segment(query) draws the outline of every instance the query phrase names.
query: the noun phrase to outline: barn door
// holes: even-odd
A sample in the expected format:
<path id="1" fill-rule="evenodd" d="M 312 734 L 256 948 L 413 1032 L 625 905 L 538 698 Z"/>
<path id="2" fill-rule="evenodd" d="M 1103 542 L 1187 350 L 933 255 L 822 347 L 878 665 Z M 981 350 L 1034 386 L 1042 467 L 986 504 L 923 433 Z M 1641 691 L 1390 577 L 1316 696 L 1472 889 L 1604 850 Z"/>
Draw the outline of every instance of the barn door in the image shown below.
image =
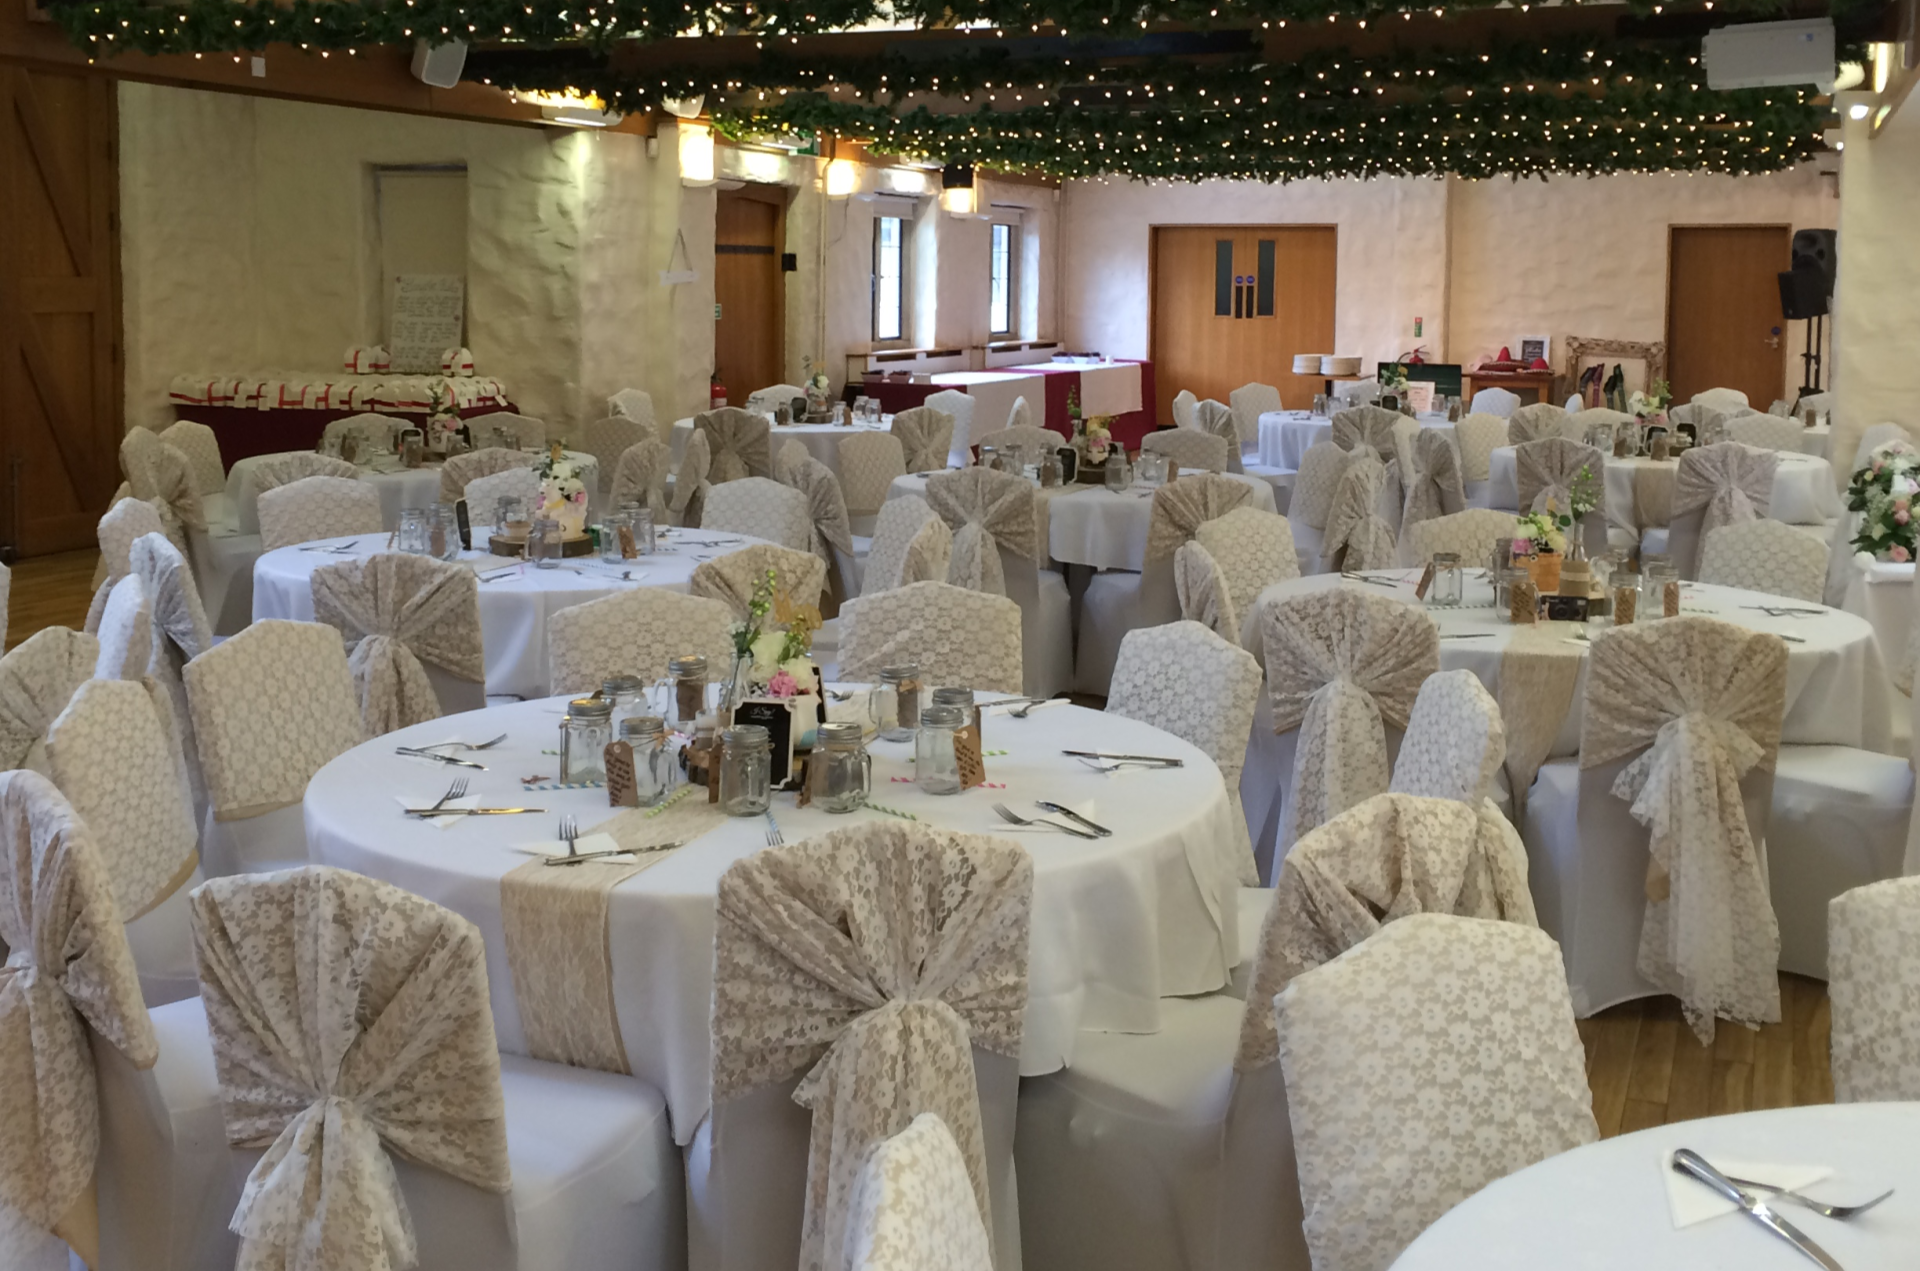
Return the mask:
<path id="1" fill-rule="evenodd" d="M 97 521 L 118 483 L 117 447 L 122 427 L 117 251 L 116 121 L 113 83 L 102 77 L 0 64 L 0 282 L 0 554 L 28 556 L 91 546 Z"/>
<path id="2" fill-rule="evenodd" d="M 716 210 L 715 283 L 716 305 L 715 357 L 717 370 L 732 405 L 743 406 L 752 392 L 783 382 L 785 309 L 781 261 L 785 189 L 778 187 L 748 186 L 740 190 L 719 192 Z"/>
<path id="3" fill-rule="evenodd" d="M 1786 353 L 1778 274 L 1791 267 L 1791 228 L 1780 226 L 1672 227 L 1669 243 L 1668 368 L 1675 401 L 1685 403 L 1695 394 L 1718 386 L 1742 390 L 1753 407 L 1762 411 L 1784 394 Z"/>

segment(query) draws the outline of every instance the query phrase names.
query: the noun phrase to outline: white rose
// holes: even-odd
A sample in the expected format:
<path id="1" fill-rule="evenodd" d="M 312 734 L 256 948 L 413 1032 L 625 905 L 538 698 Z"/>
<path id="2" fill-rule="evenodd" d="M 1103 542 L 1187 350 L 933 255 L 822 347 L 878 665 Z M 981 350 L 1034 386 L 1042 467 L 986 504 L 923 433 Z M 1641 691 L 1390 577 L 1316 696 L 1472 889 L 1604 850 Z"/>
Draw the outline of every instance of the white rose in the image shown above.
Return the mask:
<path id="1" fill-rule="evenodd" d="M 1890 491 L 1893 496 L 1910 495 L 1920 491 L 1920 485 L 1912 477 L 1904 475 L 1895 475 L 1892 480 L 1890 486 Z"/>
<path id="2" fill-rule="evenodd" d="M 780 657 L 785 645 L 785 632 L 769 631 L 759 635 L 752 643 L 753 675 L 756 681 L 768 681 L 781 666 Z"/>

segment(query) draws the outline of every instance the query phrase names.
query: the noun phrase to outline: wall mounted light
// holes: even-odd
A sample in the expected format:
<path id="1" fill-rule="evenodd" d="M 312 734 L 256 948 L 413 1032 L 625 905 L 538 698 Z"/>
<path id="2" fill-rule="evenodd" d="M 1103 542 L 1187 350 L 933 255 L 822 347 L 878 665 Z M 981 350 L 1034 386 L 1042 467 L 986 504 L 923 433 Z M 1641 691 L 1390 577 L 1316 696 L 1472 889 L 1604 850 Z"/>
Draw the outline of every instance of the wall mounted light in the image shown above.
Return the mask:
<path id="1" fill-rule="evenodd" d="M 681 182 L 687 186 L 710 186 L 715 180 L 714 140 L 710 128 L 704 125 L 683 121 L 678 126 L 678 151 Z"/>
<path id="2" fill-rule="evenodd" d="M 1862 120 L 1868 117 L 1871 107 L 1865 102 L 1856 102 L 1849 107 L 1849 117 L 1854 120 Z"/>
<path id="3" fill-rule="evenodd" d="M 620 122 L 622 115 L 607 109 L 604 101 L 596 95 L 571 92 L 555 93 L 521 92 L 514 95 L 517 100 L 539 106 L 544 121 L 560 126 L 590 128 L 602 128 L 614 126 Z"/>
<path id="4" fill-rule="evenodd" d="M 859 182 L 858 167 L 852 160 L 836 158 L 827 163 L 825 170 L 825 193 L 828 198 L 847 198 L 856 192 Z"/>
<path id="5" fill-rule="evenodd" d="M 973 166 L 969 163 L 949 163 L 942 169 L 941 180 L 942 187 L 941 202 L 943 209 L 951 215 L 962 217 L 973 216 L 976 204 Z"/>

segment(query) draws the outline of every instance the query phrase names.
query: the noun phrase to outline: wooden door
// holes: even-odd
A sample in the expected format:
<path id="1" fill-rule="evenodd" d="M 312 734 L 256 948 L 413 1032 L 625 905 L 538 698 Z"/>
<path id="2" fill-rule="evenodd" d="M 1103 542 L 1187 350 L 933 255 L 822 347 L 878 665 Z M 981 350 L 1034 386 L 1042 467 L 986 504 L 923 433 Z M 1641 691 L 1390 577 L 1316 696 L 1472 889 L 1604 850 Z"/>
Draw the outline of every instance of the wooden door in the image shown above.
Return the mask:
<path id="1" fill-rule="evenodd" d="M 784 190 L 751 188 L 719 192 L 716 213 L 715 281 L 717 310 L 715 338 L 716 369 L 732 405 L 742 406 L 752 392 L 784 381 L 784 292 L 780 263 L 784 206 Z"/>
<path id="2" fill-rule="evenodd" d="M 1675 402 L 1684 403 L 1697 393 L 1720 386 L 1742 390 L 1756 409 L 1764 410 L 1784 393 L 1784 327 L 1777 275 L 1791 267 L 1791 228 L 1782 226 L 1673 227 L 1670 232 L 1668 319 L 1668 369 Z"/>
<path id="3" fill-rule="evenodd" d="M 122 427 L 117 251 L 116 123 L 113 84 L 103 77 L 0 64 L 0 553 L 34 555 L 89 546 L 96 542 L 96 524 L 119 481 L 117 449 Z"/>
<path id="4" fill-rule="evenodd" d="M 1322 377 L 1293 375 L 1292 360 L 1299 353 L 1334 353 L 1336 230 L 1330 226 L 1160 226 L 1152 230 L 1152 359 L 1155 365 L 1157 420 L 1172 423 L 1171 400 L 1182 389 L 1227 403 L 1232 390 L 1253 381 L 1276 385 L 1287 408 L 1305 408 L 1325 386 Z"/>

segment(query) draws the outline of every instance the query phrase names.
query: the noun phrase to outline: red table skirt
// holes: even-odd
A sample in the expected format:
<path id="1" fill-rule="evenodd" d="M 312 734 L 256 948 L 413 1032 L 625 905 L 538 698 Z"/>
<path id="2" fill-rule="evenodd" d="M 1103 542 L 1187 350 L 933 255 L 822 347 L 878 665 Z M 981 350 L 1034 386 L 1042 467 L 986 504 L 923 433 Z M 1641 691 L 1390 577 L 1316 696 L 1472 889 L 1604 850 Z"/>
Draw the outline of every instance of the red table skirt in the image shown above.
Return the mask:
<path id="1" fill-rule="evenodd" d="M 362 409 L 319 409 L 293 408 L 264 410 L 242 407 L 175 405 L 175 418 L 203 424 L 215 431 L 223 463 L 229 466 L 241 459 L 261 455 L 315 449 L 328 422 L 356 414 L 377 413 L 424 424 L 425 412 L 369 411 Z M 462 419 L 505 411 L 518 413 L 516 406 L 491 404 L 461 410 Z"/>
<path id="2" fill-rule="evenodd" d="M 1115 440 L 1129 450 L 1138 450 L 1142 438 L 1157 427 L 1155 415 L 1156 389 L 1152 362 L 1140 361 L 1142 409 L 1115 417 L 1112 428 Z M 1054 370 L 1017 372 L 1042 375 L 1044 382 L 1045 396 L 1043 425 L 1067 438 L 1072 435 L 1067 406 L 1069 394 L 1080 388 L 1080 372 L 1070 365 Z M 942 385 L 869 379 L 860 386 L 849 386 L 849 396 L 860 394 L 879 398 L 883 412 L 893 413 L 923 405 L 927 397 L 942 389 Z"/>

